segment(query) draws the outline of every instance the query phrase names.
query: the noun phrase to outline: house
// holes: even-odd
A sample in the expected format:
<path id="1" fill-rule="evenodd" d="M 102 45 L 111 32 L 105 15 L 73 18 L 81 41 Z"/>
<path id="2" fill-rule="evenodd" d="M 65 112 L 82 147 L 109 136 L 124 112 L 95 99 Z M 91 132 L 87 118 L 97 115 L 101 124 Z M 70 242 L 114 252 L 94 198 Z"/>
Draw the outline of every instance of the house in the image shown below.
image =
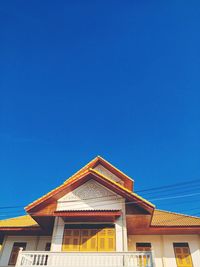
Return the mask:
<path id="1" fill-rule="evenodd" d="M 63 266 L 72 267 L 76 266 L 119 267 L 125 266 L 130 267 L 200 267 L 200 218 L 155 209 L 154 205 L 134 192 L 134 181 L 104 159 L 98 156 L 64 182 L 58 187 L 30 204 L 25 208 L 27 215 L 0 221 L 0 242 L 2 246 L 0 257 L 0 266 L 16 265 L 20 267 L 39 266 Z"/>

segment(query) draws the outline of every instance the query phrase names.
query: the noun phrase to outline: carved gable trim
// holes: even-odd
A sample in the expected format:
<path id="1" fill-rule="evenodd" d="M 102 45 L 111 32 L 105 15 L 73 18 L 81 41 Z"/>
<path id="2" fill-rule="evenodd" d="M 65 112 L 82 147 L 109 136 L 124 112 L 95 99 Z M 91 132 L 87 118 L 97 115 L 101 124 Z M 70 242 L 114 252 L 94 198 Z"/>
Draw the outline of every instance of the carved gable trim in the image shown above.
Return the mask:
<path id="1" fill-rule="evenodd" d="M 107 188 L 96 181 L 91 179 L 82 185 L 71 192 L 70 192 L 58 200 L 57 205 L 57 211 L 72 210 L 121 210 L 123 204 L 125 200 L 120 196 Z"/>
<path id="2" fill-rule="evenodd" d="M 71 192 L 67 194 L 57 201 L 63 201 L 82 200 L 86 200 L 94 198 L 94 199 L 97 198 L 97 199 L 103 197 L 117 196 L 118 195 L 98 183 L 94 180 L 89 180 L 84 184 Z"/>

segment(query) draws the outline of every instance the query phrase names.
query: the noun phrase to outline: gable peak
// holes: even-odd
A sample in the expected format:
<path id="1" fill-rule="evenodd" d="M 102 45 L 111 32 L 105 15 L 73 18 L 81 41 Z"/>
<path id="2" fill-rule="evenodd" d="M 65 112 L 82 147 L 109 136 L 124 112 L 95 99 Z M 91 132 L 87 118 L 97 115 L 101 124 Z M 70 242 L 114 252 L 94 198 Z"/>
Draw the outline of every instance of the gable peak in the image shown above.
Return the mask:
<path id="1" fill-rule="evenodd" d="M 132 191 L 133 187 L 133 183 L 134 181 L 128 176 L 113 165 L 102 157 L 98 155 L 88 163 L 74 174 L 65 181 L 64 184 L 69 182 L 69 180 L 74 179 L 83 173 L 92 169 L 102 174 L 108 178 L 122 185 L 126 188 Z"/>

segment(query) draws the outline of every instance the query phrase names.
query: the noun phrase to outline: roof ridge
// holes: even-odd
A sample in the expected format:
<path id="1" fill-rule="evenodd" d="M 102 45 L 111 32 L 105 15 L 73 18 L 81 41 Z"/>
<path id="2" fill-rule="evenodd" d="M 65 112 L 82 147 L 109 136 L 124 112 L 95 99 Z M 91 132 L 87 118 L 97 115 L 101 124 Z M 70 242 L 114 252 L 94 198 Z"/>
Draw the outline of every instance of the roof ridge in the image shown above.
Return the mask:
<path id="1" fill-rule="evenodd" d="M 133 179 L 122 171 L 115 166 L 111 163 L 102 157 L 98 155 L 97 158 L 99 158 L 99 159 L 104 161 L 105 162 L 110 165 L 120 173 L 125 176 L 132 181 L 134 181 L 134 179 Z"/>

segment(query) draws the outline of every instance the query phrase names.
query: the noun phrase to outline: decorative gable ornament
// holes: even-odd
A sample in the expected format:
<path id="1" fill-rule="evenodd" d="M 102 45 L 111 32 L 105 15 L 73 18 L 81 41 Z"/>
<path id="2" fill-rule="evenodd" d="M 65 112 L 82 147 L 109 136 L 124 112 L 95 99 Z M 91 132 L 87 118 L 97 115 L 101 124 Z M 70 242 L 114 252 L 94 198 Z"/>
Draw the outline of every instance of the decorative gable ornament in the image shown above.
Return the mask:
<path id="1" fill-rule="evenodd" d="M 116 210 L 120 208 L 121 208 L 121 204 L 125 200 L 120 196 L 105 187 L 94 180 L 91 179 L 82 185 L 71 192 L 70 192 L 58 200 L 57 205 L 57 210 L 112 210 Z"/>

